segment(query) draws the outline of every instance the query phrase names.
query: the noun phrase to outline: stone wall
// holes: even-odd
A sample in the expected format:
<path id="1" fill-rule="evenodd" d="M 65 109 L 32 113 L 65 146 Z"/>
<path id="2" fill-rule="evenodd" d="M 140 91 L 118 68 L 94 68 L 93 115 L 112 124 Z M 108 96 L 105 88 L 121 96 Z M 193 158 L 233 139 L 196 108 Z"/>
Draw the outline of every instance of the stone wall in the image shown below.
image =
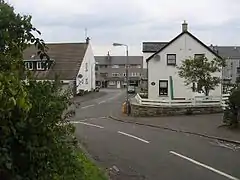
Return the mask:
<path id="1" fill-rule="evenodd" d="M 206 114 L 219 113 L 223 112 L 223 110 L 221 106 L 194 106 L 196 107 L 178 106 L 170 107 L 164 106 L 160 107 L 158 106 L 154 106 L 140 105 L 136 103 L 131 103 L 131 116 L 138 117 L 150 117 L 169 116 L 187 115 L 196 114 Z"/>

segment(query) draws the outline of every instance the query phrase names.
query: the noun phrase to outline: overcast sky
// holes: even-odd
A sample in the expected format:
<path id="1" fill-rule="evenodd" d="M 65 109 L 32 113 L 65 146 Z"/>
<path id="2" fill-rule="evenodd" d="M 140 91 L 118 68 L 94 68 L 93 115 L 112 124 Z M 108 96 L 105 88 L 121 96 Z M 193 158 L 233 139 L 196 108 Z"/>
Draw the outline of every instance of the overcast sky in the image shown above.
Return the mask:
<path id="1" fill-rule="evenodd" d="M 26 0 L 6 0 L 15 6 L 16 12 L 25 14 L 29 14 L 33 16 L 33 23 L 42 33 L 42 38 L 47 42 L 81 42 L 85 40 L 85 28 L 88 28 L 88 36 L 90 36 L 95 55 L 106 55 L 108 50 L 113 55 L 124 55 L 124 48 L 120 47 L 113 47 L 110 45 L 114 42 L 124 43 L 130 45 L 130 55 L 141 55 L 141 45 L 143 41 L 169 41 L 181 32 L 181 24 L 185 19 L 189 25 L 189 31 L 205 43 L 209 45 L 211 44 L 218 45 L 240 45 L 240 0 L 117 0 Z"/>

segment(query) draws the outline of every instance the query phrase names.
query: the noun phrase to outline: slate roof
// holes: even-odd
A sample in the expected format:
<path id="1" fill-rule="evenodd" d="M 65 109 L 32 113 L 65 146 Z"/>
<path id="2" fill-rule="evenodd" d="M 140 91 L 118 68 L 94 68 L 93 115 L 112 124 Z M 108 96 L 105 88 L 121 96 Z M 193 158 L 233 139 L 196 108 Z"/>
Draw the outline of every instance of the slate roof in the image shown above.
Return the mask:
<path id="1" fill-rule="evenodd" d="M 146 52 L 144 53 L 150 52 L 154 52 L 154 53 L 158 51 L 158 50 L 162 48 L 169 43 L 167 42 L 143 42 L 142 52 Z"/>
<path id="2" fill-rule="evenodd" d="M 95 56 L 95 59 L 98 64 L 103 65 L 124 65 L 126 62 L 126 56 Z M 143 57 L 141 56 L 129 56 L 129 64 L 135 64 L 142 65 L 143 63 Z"/>
<path id="3" fill-rule="evenodd" d="M 240 59 L 240 46 L 214 46 L 214 49 L 216 49 L 219 55 L 223 57 L 223 58 L 236 59 Z"/>
<path id="4" fill-rule="evenodd" d="M 88 44 L 84 43 L 56 43 L 50 44 L 46 43 L 47 47 L 49 48 L 47 53 L 50 57 L 50 58 L 54 60 L 54 63 L 49 70 L 41 71 L 32 71 L 34 76 L 36 79 L 45 80 L 45 79 L 50 80 L 54 80 L 55 76 L 55 75 L 59 75 L 60 80 L 74 80 L 77 75 L 79 69 L 83 60 Z M 35 54 L 36 54 L 37 50 L 34 45 L 32 45 L 24 51 L 23 58 L 24 56 L 24 60 L 31 60 L 31 56 Z M 38 59 L 40 58 L 38 57 L 34 57 Z"/>

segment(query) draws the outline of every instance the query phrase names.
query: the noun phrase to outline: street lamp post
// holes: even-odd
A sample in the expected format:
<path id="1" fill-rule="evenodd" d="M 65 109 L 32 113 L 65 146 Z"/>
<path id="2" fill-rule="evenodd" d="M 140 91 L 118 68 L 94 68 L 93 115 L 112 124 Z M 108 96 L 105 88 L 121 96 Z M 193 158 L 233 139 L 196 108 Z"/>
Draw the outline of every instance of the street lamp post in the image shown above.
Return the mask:
<path id="1" fill-rule="evenodd" d="M 127 85 L 126 90 L 126 103 L 127 115 L 131 114 L 130 113 L 130 109 L 129 98 L 128 94 L 129 82 L 129 75 L 128 71 L 129 61 L 128 49 L 128 45 L 124 44 L 117 43 L 113 43 L 113 46 L 124 46 L 126 49 L 126 68 L 125 66 L 126 72 L 126 81 Z"/>

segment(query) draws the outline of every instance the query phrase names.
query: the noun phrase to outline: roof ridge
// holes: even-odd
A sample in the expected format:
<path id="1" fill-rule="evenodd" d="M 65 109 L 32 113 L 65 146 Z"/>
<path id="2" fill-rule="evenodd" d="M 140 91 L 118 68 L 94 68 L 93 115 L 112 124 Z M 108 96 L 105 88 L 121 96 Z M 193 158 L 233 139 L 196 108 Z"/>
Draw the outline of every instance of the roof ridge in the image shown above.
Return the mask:
<path id="1" fill-rule="evenodd" d="M 147 61 L 151 60 L 156 54 L 160 53 L 160 52 L 171 44 L 183 35 L 186 34 L 188 34 L 190 36 L 200 44 L 210 51 L 211 52 L 217 57 L 222 59 L 222 57 L 214 51 L 208 46 L 205 44 L 195 36 L 191 33 L 188 31 L 184 31 L 179 34 L 168 43 L 160 49 L 157 51 L 146 60 Z"/>

